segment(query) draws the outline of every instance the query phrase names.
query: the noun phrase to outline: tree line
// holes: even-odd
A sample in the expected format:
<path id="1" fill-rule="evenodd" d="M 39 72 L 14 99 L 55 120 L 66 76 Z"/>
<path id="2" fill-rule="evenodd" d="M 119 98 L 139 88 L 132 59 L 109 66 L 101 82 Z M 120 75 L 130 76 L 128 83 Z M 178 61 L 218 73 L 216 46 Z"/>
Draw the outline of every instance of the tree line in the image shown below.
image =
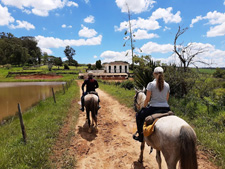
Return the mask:
<path id="1" fill-rule="evenodd" d="M 76 54 L 75 51 L 72 47 L 68 46 L 65 47 L 64 53 L 68 60 L 64 62 L 62 61 L 61 57 L 56 57 L 52 55 L 48 55 L 46 52 L 42 53 L 40 48 L 37 45 L 37 41 L 35 37 L 29 36 L 16 37 L 11 33 L 0 32 L 0 65 L 4 65 L 9 64 L 15 66 L 22 66 L 39 65 L 43 64 L 44 65 L 50 65 L 61 66 L 64 64 L 66 64 L 70 66 L 78 66 L 78 62 L 72 58 Z"/>
<path id="2" fill-rule="evenodd" d="M 15 37 L 14 35 L 10 33 L 6 33 L 2 32 L 1 34 L 0 32 L 0 65 L 10 64 L 12 65 L 16 65 L 35 64 L 41 64 L 41 56 L 42 56 L 40 48 L 37 46 L 37 42 L 34 37 L 28 36 L 23 36 L 19 38 Z"/>

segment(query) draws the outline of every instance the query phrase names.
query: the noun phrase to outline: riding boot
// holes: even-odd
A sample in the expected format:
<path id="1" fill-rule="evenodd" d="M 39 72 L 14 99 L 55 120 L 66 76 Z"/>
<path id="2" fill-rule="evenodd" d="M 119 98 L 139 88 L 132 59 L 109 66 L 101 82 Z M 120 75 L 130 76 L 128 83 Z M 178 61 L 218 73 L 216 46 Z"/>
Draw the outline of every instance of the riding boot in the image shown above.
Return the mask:
<path id="1" fill-rule="evenodd" d="M 81 107 L 80 109 L 83 113 L 84 111 L 84 97 L 82 97 L 81 100 Z"/>
<path id="2" fill-rule="evenodd" d="M 140 120 L 136 120 L 137 125 L 137 129 L 138 131 L 137 130 L 138 135 L 137 137 L 134 133 L 133 138 L 134 139 L 140 142 L 143 142 L 143 125 L 141 121 Z"/>
<path id="3" fill-rule="evenodd" d="M 102 107 L 99 105 L 100 101 L 99 97 L 98 100 L 98 110 Z"/>

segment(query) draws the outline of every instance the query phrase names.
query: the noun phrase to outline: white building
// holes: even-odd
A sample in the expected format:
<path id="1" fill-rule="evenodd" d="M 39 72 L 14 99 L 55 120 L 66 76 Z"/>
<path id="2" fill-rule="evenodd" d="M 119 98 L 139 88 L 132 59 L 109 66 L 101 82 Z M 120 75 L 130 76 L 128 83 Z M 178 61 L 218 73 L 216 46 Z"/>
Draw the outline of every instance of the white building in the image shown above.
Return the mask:
<path id="1" fill-rule="evenodd" d="M 104 67 L 106 73 L 129 73 L 129 64 L 128 62 L 120 61 L 116 61 L 108 63 L 103 63 L 103 67 Z"/>

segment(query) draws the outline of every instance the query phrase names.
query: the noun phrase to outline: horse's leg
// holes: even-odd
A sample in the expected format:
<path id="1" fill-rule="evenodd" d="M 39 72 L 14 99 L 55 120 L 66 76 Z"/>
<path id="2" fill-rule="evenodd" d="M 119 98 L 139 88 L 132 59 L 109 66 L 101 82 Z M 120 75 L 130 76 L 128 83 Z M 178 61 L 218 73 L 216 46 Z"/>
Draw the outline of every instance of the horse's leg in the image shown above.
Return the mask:
<path id="1" fill-rule="evenodd" d="M 156 160 L 158 164 L 159 169 L 161 169 L 161 164 L 162 160 L 161 159 L 161 155 L 159 150 L 157 150 L 156 153 Z"/>
<path id="2" fill-rule="evenodd" d="M 174 156 L 175 156 L 176 153 L 172 151 L 168 152 L 164 152 L 163 154 L 165 158 L 165 160 L 167 164 L 167 168 L 170 169 L 176 169 L 177 160 L 176 160 Z"/>
<path id="3" fill-rule="evenodd" d="M 141 148 L 140 146 L 141 150 L 141 152 L 138 160 L 141 164 L 143 161 L 143 154 L 145 146 L 145 142 L 144 140 L 141 144 Z"/>
<path id="4" fill-rule="evenodd" d="M 91 132 L 90 123 L 90 112 L 87 108 L 86 110 L 86 115 L 88 122 L 89 129 L 88 130 L 89 134 Z"/>

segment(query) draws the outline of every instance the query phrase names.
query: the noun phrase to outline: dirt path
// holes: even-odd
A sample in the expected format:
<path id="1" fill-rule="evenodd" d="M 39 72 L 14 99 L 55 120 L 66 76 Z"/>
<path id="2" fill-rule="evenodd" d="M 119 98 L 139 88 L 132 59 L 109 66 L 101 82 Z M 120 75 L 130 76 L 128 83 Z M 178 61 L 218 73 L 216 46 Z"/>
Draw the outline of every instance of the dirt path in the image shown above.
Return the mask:
<path id="1" fill-rule="evenodd" d="M 132 134 L 135 127 L 135 114 L 133 110 L 126 107 L 122 105 L 112 97 L 106 93 L 99 89 L 96 89 L 101 99 L 100 104 L 102 108 L 99 110 L 98 117 L 98 132 L 93 131 L 92 133 L 88 133 L 88 128 L 85 122 L 86 117 L 85 112 L 80 113 L 75 132 L 73 137 L 72 137 L 69 145 L 62 148 L 64 153 L 67 152 L 72 156 L 76 158 L 76 168 L 81 169 L 115 169 L 119 168 L 126 169 L 157 169 L 158 167 L 155 158 L 156 151 L 149 155 L 150 148 L 146 145 L 144 153 L 144 161 L 142 165 L 137 161 L 139 156 L 140 150 L 140 143 L 132 139 Z M 198 157 L 199 169 L 215 169 L 216 167 L 208 161 L 206 157 L 203 152 L 199 152 Z M 162 157 L 162 168 L 165 169 L 167 168 L 163 156 Z M 58 163 L 65 163 L 61 157 Z M 81 86 L 82 81 L 78 81 L 79 86 Z M 63 168 L 56 164 L 57 168 Z M 61 155 L 58 153 L 58 157 Z M 65 127 L 69 125 L 67 124 Z"/>

